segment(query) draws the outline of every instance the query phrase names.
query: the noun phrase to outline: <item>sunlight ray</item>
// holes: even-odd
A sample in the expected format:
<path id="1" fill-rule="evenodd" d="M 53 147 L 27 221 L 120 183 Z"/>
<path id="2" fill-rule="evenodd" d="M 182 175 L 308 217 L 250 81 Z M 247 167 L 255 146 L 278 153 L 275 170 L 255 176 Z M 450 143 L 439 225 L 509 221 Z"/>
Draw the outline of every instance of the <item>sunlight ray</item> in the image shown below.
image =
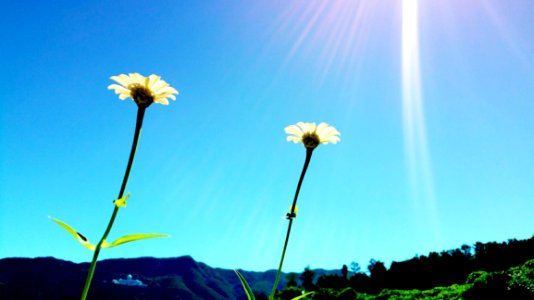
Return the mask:
<path id="1" fill-rule="evenodd" d="M 432 176 L 431 163 L 427 142 L 424 116 L 420 64 L 418 26 L 418 0 L 403 0 L 402 13 L 402 80 L 403 114 L 405 145 L 405 152 L 408 168 L 413 204 L 419 226 L 431 226 L 436 240 L 441 241 L 438 216 Z"/>
<path id="2" fill-rule="evenodd" d="M 313 27 L 317 25 L 318 21 L 325 9 L 326 3 L 327 2 L 323 2 L 318 8 L 314 9 L 315 13 L 309 17 L 311 17 L 309 22 L 305 25 L 305 27 L 299 35 L 297 39 L 293 45 L 287 56 L 287 59 L 291 59 L 302 45 L 304 41 L 310 34 L 313 28 Z M 303 14 L 301 19 L 308 17 L 308 14 Z M 308 7 L 313 8 L 313 5 Z"/>
<path id="3" fill-rule="evenodd" d="M 528 70 L 534 69 L 532 61 L 529 58 L 524 52 L 520 45 L 518 45 L 518 41 L 522 41 L 518 37 L 514 36 L 504 20 L 501 15 L 497 12 L 495 7 L 491 3 L 486 0 L 478 0 L 483 9 L 491 20 L 497 31 L 499 36 L 503 41 L 508 48 L 511 53 L 519 60 L 522 66 L 525 70 L 529 71 L 528 73 L 530 80 L 534 82 L 534 73 Z"/>
<path id="4" fill-rule="evenodd" d="M 277 29 L 274 35 L 280 37 L 290 37 L 287 51 L 283 65 L 287 67 L 292 61 L 302 59 L 302 57 L 311 58 L 310 63 L 318 67 L 317 80 L 323 82 L 335 72 L 347 78 L 347 81 L 354 82 L 348 78 L 353 78 L 359 65 L 363 59 L 363 54 L 370 29 L 372 11 L 379 6 L 365 1 L 295 1 L 290 4 L 277 19 Z"/>
<path id="5" fill-rule="evenodd" d="M 363 43 L 367 38 L 366 34 L 368 33 L 367 31 L 357 32 L 362 25 L 364 17 L 364 12 L 367 11 L 368 2 L 363 1 L 360 5 L 353 7 L 353 11 L 347 12 L 352 16 L 353 20 L 348 28 L 347 33 L 348 41 L 342 51 L 341 60 L 347 62 L 347 65 L 351 66 L 355 64 L 354 63 L 355 54 L 359 53 Z M 360 38 L 356 38 L 359 32 Z"/>
<path id="6" fill-rule="evenodd" d="M 332 23 L 332 32 L 337 32 L 340 34 L 333 34 L 329 35 L 324 47 L 322 56 L 325 58 L 325 63 L 323 71 L 321 75 L 321 80 L 324 80 L 333 65 L 336 58 L 340 58 L 340 61 L 346 64 L 347 60 L 347 55 L 351 50 L 351 45 L 356 39 L 356 33 L 353 29 L 355 24 L 361 24 L 361 9 L 362 5 L 350 5 L 346 7 L 338 6 L 330 11 L 326 20 Z"/>

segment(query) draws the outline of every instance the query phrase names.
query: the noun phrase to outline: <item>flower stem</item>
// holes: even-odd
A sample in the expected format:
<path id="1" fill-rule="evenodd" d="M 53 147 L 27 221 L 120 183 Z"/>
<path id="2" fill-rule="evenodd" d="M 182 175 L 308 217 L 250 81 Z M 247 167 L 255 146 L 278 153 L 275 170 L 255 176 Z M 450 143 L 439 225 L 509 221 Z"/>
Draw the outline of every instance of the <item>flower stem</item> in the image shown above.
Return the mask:
<path id="1" fill-rule="evenodd" d="M 137 113 L 136 125 L 131 149 L 129 158 L 120 190 L 117 200 L 123 197 L 135 155 L 141 131 L 144 116 L 146 107 L 139 107 Z M 98 244 L 96 246 L 91 264 L 88 273 L 84 287 L 81 297 L 81 300 L 85 300 L 87 296 L 92 280 L 96 266 L 97 261 L 99 253 L 101 249 L 103 243 L 107 237 L 110 232 L 116 217 L 118 213 L 119 207 L 115 205 L 110 220 L 104 233 Z"/>
<path id="2" fill-rule="evenodd" d="M 306 148 L 306 157 L 301 174 L 297 187 L 292 205 L 290 209 L 291 210 L 288 218 L 289 220 L 288 228 L 279 265 L 279 266 L 271 294 L 269 298 L 270 300 L 274 300 L 275 292 L 276 294 L 278 284 L 280 277 L 284 259 L 290 235 L 292 225 L 295 214 L 296 206 L 297 201 L 300 189 L 305 175 L 314 149 Z"/>

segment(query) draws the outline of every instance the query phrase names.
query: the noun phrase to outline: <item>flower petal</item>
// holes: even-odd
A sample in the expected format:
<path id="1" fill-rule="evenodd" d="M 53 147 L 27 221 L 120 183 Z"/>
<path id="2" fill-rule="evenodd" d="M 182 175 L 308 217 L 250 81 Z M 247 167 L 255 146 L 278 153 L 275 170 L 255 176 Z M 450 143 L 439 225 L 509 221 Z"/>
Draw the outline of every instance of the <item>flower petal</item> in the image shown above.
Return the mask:
<path id="1" fill-rule="evenodd" d="M 147 87 L 150 89 L 153 89 L 154 84 L 159 81 L 160 81 L 160 76 L 158 76 L 153 74 L 149 76 L 148 79 Z"/>
<path id="2" fill-rule="evenodd" d="M 120 94 L 119 97 L 119 99 L 124 100 L 132 96 L 129 94 Z"/>
<path id="3" fill-rule="evenodd" d="M 303 134 L 302 130 L 298 127 L 294 125 L 290 125 L 284 129 L 287 134 L 290 134 L 301 137 Z"/>
<path id="4" fill-rule="evenodd" d="M 123 86 L 115 84 L 112 84 L 108 86 L 108 90 L 114 90 L 116 94 L 123 93 L 130 93 L 130 90 L 123 87 Z"/>
<path id="5" fill-rule="evenodd" d="M 298 122 L 297 125 L 301 130 L 304 133 L 308 132 L 308 127 L 307 123 L 302 122 Z"/>
<path id="6" fill-rule="evenodd" d="M 320 139 L 328 138 L 330 136 L 335 135 L 339 135 L 340 133 L 333 127 L 329 127 L 325 129 L 319 135 Z"/>
<path id="7" fill-rule="evenodd" d="M 158 81 L 154 83 L 154 85 L 150 88 L 153 90 L 157 92 L 158 91 L 161 89 L 166 87 L 169 86 L 168 83 L 167 83 L 163 80 L 158 80 Z"/>
<path id="8" fill-rule="evenodd" d="M 158 95 L 165 94 L 178 94 L 178 91 L 173 88 L 169 86 L 162 88 L 156 91 L 153 92 Z"/>
<path id="9" fill-rule="evenodd" d="M 316 129 L 316 134 L 320 136 L 322 131 L 327 128 L 328 128 L 329 125 L 326 123 L 323 122 L 319 124 Z"/>
<path id="10" fill-rule="evenodd" d="M 139 85 L 147 89 L 153 97 L 152 102 L 159 103 L 165 105 L 169 103 L 168 99 L 176 100 L 177 90 L 169 86 L 170 85 L 163 80 L 162 81 L 160 76 L 152 74 L 147 77 L 145 77 L 138 73 L 129 73 L 128 75 L 122 74 L 115 76 L 111 76 L 111 79 L 117 82 L 119 84 L 112 84 L 108 86 L 108 89 L 113 91 L 119 95 L 119 99 L 123 100 L 131 97 L 136 103 L 141 100 L 137 99 L 133 99 L 131 90 L 132 86 L 136 86 Z"/>
<path id="11" fill-rule="evenodd" d="M 286 140 L 289 141 L 293 141 L 295 143 L 302 142 L 302 138 L 295 136 L 288 136 Z"/>
<path id="12" fill-rule="evenodd" d="M 128 87 L 130 84 L 130 80 L 128 76 L 124 74 L 120 74 L 122 75 L 115 76 L 111 76 L 111 79 L 115 81 L 125 87 Z"/>
<path id="13" fill-rule="evenodd" d="M 154 100 L 155 103 L 158 103 L 163 105 L 167 105 L 169 104 L 168 100 L 164 97 L 156 97 Z"/>
<path id="14" fill-rule="evenodd" d="M 322 122 L 318 125 L 315 123 L 311 123 L 299 122 L 295 125 L 291 125 L 287 126 L 284 130 L 288 134 L 287 141 L 292 141 L 296 143 L 300 142 L 304 143 L 302 137 L 306 134 L 313 134 L 317 136 L 320 144 L 324 144 L 331 143 L 335 144 L 340 141 L 339 135 L 341 134 L 337 131 L 335 127 L 329 125 L 328 123 Z M 304 146 L 308 147 L 307 145 Z"/>

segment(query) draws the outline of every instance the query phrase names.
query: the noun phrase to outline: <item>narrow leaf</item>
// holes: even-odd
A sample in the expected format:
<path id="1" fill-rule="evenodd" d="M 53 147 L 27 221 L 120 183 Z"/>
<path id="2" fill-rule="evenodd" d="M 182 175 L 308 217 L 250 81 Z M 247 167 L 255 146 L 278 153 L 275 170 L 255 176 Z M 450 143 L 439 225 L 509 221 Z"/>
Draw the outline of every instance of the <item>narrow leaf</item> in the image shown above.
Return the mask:
<path id="1" fill-rule="evenodd" d="M 102 245 L 103 248 L 110 248 L 123 244 L 135 241 L 140 240 L 159 237 L 168 237 L 168 235 L 164 234 L 132 234 L 130 235 L 122 236 L 110 244 L 104 241 Z"/>
<path id="2" fill-rule="evenodd" d="M 96 249 L 95 245 L 91 244 L 85 236 L 77 231 L 67 224 L 59 220 L 52 217 L 48 217 L 60 226 L 73 236 L 73 237 L 85 247 L 93 251 Z"/>
<path id="3" fill-rule="evenodd" d="M 313 294 L 315 292 L 309 292 L 304 294 L 303 294 L 292 299 L 293 300 L 297 300 L 302 299 L 309 295 Z"/>
<path id="4" fill-rule="evenodd" d="M 248 300 L 255 300 L 255 297 L 252 291 L 252 290 L 243 276 L 236 270 L 233 271 L 237 274 L 237 275 L 242 285 Z"/>

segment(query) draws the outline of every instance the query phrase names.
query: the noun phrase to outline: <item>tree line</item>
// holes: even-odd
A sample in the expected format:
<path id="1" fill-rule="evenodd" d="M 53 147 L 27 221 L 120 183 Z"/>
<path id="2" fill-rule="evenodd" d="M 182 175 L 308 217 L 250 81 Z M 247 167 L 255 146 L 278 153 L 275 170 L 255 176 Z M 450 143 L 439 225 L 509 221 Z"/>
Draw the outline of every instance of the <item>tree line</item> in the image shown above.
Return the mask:
<path id="1" fill-rule="evenodd" d="M 379 260 L 371 259 L 367 267 L 367 272 L 362 272 L 358 264 L 353 262 L 348 268 L 345 264 L 338 274 L 324 274 L 317 277 L 313 270 L 306 268 L 303 273 L 299 275 L 294 273 L 288 275 L 286 289 L 293 289 L 297 287 L 307 291 L 317 290 L 322 288 L 339 290 L 350 287 L 355 291 L 368 294 L 376 294 L 385 289 L 410 290 L 426 290 L 441 286 L 447 286 L 465 283 L 468 277 L 472 272 L 479 271 L 491 272 L 504 270 L 521 264 L 534 257 L 534 236 L 529 239 L 523 240 L 512 239 L 501 243 L 494 242 L 484 243 L 478 242 L 472 246 L 463 244 L 460 248 L 439 252 L 432 252 L 427 255 L 417 255 L 409 260 L 398 262 L 392 262 L 389 269 Z"/>

